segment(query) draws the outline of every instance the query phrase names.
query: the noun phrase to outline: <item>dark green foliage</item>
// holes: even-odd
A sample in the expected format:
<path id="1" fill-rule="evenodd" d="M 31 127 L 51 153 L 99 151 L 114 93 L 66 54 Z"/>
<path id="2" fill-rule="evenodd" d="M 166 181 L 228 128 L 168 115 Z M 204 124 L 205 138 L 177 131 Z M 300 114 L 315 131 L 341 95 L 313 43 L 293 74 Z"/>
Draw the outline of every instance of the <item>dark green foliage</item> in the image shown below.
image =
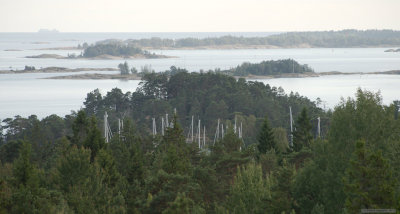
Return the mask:
<path id="1" fill-rule="evenodd" d="M 268 116 L 265 116 L 265 118 L 260 131 L 258 135 L 258 149 L 261 154 L 266 154 L 266 152 L 272 149 L 276 149 L 276 144 L 274 134 L 272 128 L 271 128 L 268 120 Z"/>
<path id="2" fill-rule="evenodd" d="M 77 115 L 72 125 L 72 131 L 73 135 L 70 140 L 71 140 L 72 143 L 76 145 L 81 146 L 83 145 L 83 141 L 86 139 L 89 128 L 89 122 L 87 117 L 84 111 L 82 110 L 80 110 Z"/>
<path id="3" fill-rule="evenodd" d="M 98 128 L 96 122 L 97 124 L 96 119 L 95 117 L 91 117 L 91 118 L 88 125 L 88 131 L 86 135 L 86 137 L 83 143 L 83 146 L 91 150 L 91 160 L 93 163 L 93 161 L 97 154 L 99 150 L 101 150 L 105 145 L 104 139 L 102 136 L 102 134 Z"/>
<path id="4" fill-rule="evenodd" d="M 279 60 L 275 61 L 273 60 L 267 61 L 263 61 L 259 63 L 245 63 L 233 69 L 226 71 L 224 71 L 225 73 L 237 76 L 259 75 L 260 76 L 271 75 L 275 75 L 291 73 L 298 73 L 315 72 L 306 65 L 301 65 L 297 62 L 291 59 L 286 59 L 284 60 Z"/>
<path id="5" fill-rule="evenodd" d="M 22 185 L 24 186 L 28 185 L 28 182 L 33 180 L 35 175 L 35 171 L 34 167 L 31 163 L 30 161 L 31 155 L 31 145 L 27 142 L 23 142 L 20 151 L 19 158 L 14 162 L 13 167 L 14 165 L 13 173 L 15 180 L 15 185 L 18 186 Z"/>
<path id="6" fill-rule="evenodd" d="M 85 113 L 88 115 L 97 115 L 101 109 L 98 108 L 102 105 L 103 100 L 102 97 L 102 96 L 99 90 L 100 89 L 96 89 L 91 92 L 87 94 L 87 96 L 83 104 L 85 105 Z"/>
<path id="7" fill-rule="evenodd" d="M 361 209 L 392 209 L 396 208 L 395 191 L 396 179 L 392 176 L 392 172 L 388 160 L 382 157 L 382 152 L 378 151 L 372 152 L 365 148 L 365 142 L 359 140 L 356 144 L 356 149 L 353 157 L 350 163 L 350 167 L 346 171 L 346 175 L 344 183 L 345 187 L 345 192 L 347 196 L 345 205 L 348 212 L 351 213 L 359 213 Z"/>
<path id="8" fill-rule="evenodd" d="M 286 162 L 284 158 L 282 165 L 273 175 L 274 181 L 271 190 L 272 190 L 271 197 L 272 198 L 270 208 L 269 208 L 272 213 L 280 213 L 284 212 L 289 214 L 293 208 L 294 199 L 292 195 L 292 190 L 291 190 L 295 172 L 294 168 Z"/>
<path id="9" fill-rule="evenodd" d="M 183 131 L 177 121 L 176 114 L 173 120 L 173 128 L 167 128 L 165 135 L 162 142 L 160 146 L 163 153 L 161 155 L 161 167 L 165 172 L 175 174 L 187 174 L 190 168 L 189 153 L 189 149 L 188 145 L 185 141 L 183 134 Z"/>
<path id="10" fill-rule="evenodd" d="M 295 125 L 295 129 L 293 133 L 293 150 L 295 151 L 299 151 L 304 147 L 310 147 L 312 139 L 313 139 L 311 131 L 312 127 L 310 122 L 310 118 L 308 117 L 307 110 L 306 108 L 303 108 L 299 116 L 296 121 Z"/>
<path id="11" fill-rule="evenodd" d="M 148 52 L 144 51 L 137 47 L 132 45 L 129 45 L 121 43 L 112 43 L 104 44 L 98 43 L 100 44 L 91 45 L 85 48 L 83 52 L 83 57 L 94 57 L 103 55 L 122 56 L 132 56 L 138 54 L 144 54 Z"/>
<path id="12" fill-rule="evenodd" d="M 11 141 L 5 144 L 0 147 L 0 158 L 1 162 L 5 163 L 9 162 L 8 163 L 12 162 L 18 157 L 20 148 L 22 144 L 22 141 L 20 140 L 18 141 Z"/>

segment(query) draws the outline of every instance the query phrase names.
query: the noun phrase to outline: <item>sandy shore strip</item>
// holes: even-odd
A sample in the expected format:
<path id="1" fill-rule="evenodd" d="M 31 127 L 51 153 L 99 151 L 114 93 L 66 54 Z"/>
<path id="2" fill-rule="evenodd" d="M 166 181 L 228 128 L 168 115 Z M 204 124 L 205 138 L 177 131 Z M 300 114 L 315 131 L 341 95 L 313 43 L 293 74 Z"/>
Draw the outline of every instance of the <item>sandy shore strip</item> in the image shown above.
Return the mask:
<path id="1" fill-rule="evenodd" d="M 12 74 L 31 73 L 62 73 L 73 72 L 92 71 L 119 71 L 119 69 L 115 68 L 77 68 L 73 69 L 60 67 L 46 67 L 48 68 L 44 68 L 35 70 L 0 70 L 0 74 Z"/>

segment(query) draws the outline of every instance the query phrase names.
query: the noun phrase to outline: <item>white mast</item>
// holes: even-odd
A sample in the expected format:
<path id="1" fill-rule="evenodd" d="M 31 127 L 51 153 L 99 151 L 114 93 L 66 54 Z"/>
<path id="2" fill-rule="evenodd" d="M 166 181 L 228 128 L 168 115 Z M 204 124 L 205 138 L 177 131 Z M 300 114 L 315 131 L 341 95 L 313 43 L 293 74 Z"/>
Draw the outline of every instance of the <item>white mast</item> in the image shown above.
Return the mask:
<path id="1" fill-rule="evenodd" d="M 164 119 L 165 118 L 161 117 L 162 121 L 161 119 L 161 125 L 162 127 L 161 128 L 162 136 L 164 136 L 164 132 L 165 128 L 164 123 Z"/>
<path id="2" fill-rule="evenodd" d="M 121 122 L 119 118 L 118 120 L 118 134 L 120 137 L 121 133 Z"/>
<path id="3" fill-rule="evenodd" d="M 153 124 L 153 131 L 152 132 L 154 137 L 157 133 L 156 128 L 156 123 L 155 118 L 152 118 Z"/>
<path id="4" fill-rule="evenodd" d="M 236 133 L 237 126 L 236 123 L 236 116 L 235 114 L 235 118 L 234 131 L 235 135 Z"/>
<path id="5" fill-rule="evenodd" d="M 168 123 L 168 114 L 166 114 L 166 124 L 165 128 L 167 128 L 171 125 Z"/>
<path id="6" fill-rule="evenodd" d="M 104 119 L 104 132 L 105 132 L 104 134 L 106 142 L 107 144 L 112 137 L 112 133 L 108 122 L 108 116 L 107 112 L 105 112 Z"/>
<path id="7" fill-rule="evenodd" d="M 318 118 L 318 136 L 320 139 L 321 135 L 321 120 L 319 116 Z"/>
<path id="8" fill-rule="evenodd" d="M 215 144 L 216 140 L 220 139 L 219 138 L 219 132 L 220 124 L 219 126 L 220 120 L 221 119 L 218 119 L 216 133 L 215 135 L 213 144 Z"/>
<path id="9" fill-rule="evenodd" d="M 191 142 L 195 141 L 194 140 L 194 116 L 192 115 L 191 130 Z"/>
<path id="10" fill-rule="evenodd" d="M 288 146 L 293 147 L 293 118 L 292 113 L 291 106 L 289 106 L 290 114 L 290 145 Z"/>
<path id="11" fill-rule="evenodd" d="M 223 124 L 221 124 L 221 128 L 222 134 L 221 138 L 225 137 L 224 136 L 224 128 Z"/>
<path id="12" fill-rule="evenodd" d="M 206 136 L 205 131 L 205 127 L 204 125 L 203 132 L 203 149 L 205 146 L 205 140 Z"/>
<path id="13" fill-rule="evenodd" d="M 107 119 L 108 117 L 107 112 L 105 112 L 104 117 L 104 136 L 107 143 L 109 142 L 108 135 L 108 127 L 107 123 L 108 125 Z"/>
<path id="14" fill-rule="evenodd" d="M 239 132 L 239 137 L 241 140 L 242 136 L 242 123 L 241 121 Z"/>
<path id="15" fill-rule="evenodd" d="M 198 142 L 199 150 L 201 147 L 201 124 L 200 126 L 201 122 L 199 118 L 198 125 Z"/>

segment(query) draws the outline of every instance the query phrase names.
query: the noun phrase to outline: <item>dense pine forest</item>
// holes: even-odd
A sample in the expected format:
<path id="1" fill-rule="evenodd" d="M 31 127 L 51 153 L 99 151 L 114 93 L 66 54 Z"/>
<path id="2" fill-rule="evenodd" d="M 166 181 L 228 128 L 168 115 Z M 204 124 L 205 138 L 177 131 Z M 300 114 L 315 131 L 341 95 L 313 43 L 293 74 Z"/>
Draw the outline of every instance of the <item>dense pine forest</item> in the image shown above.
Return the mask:
<path id="1" fill-rule="evenodd" d="M 172 67 L 169 71 L 161 73 L 145 73 L 137 91 L 124 93 L 117 87 L 103 96 L 98 89 L 88 93 L 83 108 L 64 117 L 53 115 L 40 119 L 33 115 L 27 118 L 18 116 L 2 120 L 0 129 L 0 213 L 279 213 L 359 213 L 362 208 L 400 209 L 400 184 L 397 179 L 400 175 L 400 138 L 399 101 L 384 106 L 380 94 L 359 89 L 353 98 L 344 99 L 332 110 L 323 110 L 320 102 L 314 102 L 296 93 L 287 93 L 282 89 L 214 72 L 190 73 L 183 69 Z M 104 132 L 108 127 L 113 136 L 106 140 Z M 193 138 L 191 128 L 202 130 Z M 293 115 L 294 123 L 290 124 L 290 111 Z M 318 127 L 318 117 L 320 121 L 320 133 Z"/>

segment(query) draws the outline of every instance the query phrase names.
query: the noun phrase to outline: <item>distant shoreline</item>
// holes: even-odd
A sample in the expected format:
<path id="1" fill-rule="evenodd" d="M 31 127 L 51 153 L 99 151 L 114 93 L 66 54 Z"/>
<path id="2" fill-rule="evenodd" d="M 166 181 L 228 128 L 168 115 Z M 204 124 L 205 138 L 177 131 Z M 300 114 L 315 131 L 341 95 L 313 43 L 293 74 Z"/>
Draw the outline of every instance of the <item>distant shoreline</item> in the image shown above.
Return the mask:
<path id="1" fill-rule="evenodd" d="M 139 47 L 145 50 L 233 50 L 256 49 L 303 49 L 308 48 L 315 49 L 313 48 L 330 49 L 353 48 L 392 48 L 384 51 L 387 52 L 397 52 L 394 46 L 388 45 L 382 45 L 362 46 L 340 47 L 327 47 L 313 46 L 309 44 L 303 43 L 305 44 L 293 45 L 282 46 L 266 45 L 238 45 L 240 44 L 232 45 L 210 45 L 204 46 L 182 47 L 150 47 L 152 46 L 146 47 Z M 36 50 L 83 50 L 82 48 L 74 47 L 57 47 L 49 48 L 33 49 Z M 170 56 L 166 58 L 174 58 Z M 40 57 L 35 57 L 38 58 Z M 89 59 L 91 58 L 86 58 Z"/>
<path id="2" fill-rule="evenodd" d="M 289 78 L 300 78 L 317 77 L 333 75 L 372 75 L 382 74 L 395 75 L 400 75 L 400 70 L 395 70 L 393 71 L 378 72 L 366 73 L 354 73 L 334 72 L 336 71 L 331 72 L 311 73 L 312 72 L 306 73 L 294 73 L 296 74 L 291 73 L 275 75 L 267 75 L 259 76 L 255 75 L 239 76 L 232 76 L 237 79 L 241 78 L 250 79 L 266 79 Z M 140 76 L 136 74 L 123 75 L 119 74 L 106 74 L 95 73 L 91 74 L 83 74 L 63 76 L 48 77 L 42 79 L 59 79 L 82 80 L 101 80 L 109 79 L 132 80 L 141 80 Z"/>
<path id="3" fill-rule="evenodd" d="M 24 58 L 33 58 L 44 59 L 48 58 L 55 59 L 69 59 L 73 60 L 75 59 L 94 60 L 113 60 L 132 59 L 150 59 L 169 58 L 177 58 L 174 56 L 170 56 L 154 54 L 137 54 L 130 56 L 117 56 L 109 55 L 105 54 L 93 57 L 67 57 L 56 54 L 39 54 L 41 55 L 27 56 Z"/>
<path id="4" fill-rule="evenodd" d="M 73 69 L 60 67 L 46 67 L 48 68 L 44 68 L 35 70 L 0 70 L 0 74 L 12 74 L 31 73 L 66 73 L 73 72 L 92 71 L 119 71 L 119 69 L 115 68 L 77 68 Z"/>

